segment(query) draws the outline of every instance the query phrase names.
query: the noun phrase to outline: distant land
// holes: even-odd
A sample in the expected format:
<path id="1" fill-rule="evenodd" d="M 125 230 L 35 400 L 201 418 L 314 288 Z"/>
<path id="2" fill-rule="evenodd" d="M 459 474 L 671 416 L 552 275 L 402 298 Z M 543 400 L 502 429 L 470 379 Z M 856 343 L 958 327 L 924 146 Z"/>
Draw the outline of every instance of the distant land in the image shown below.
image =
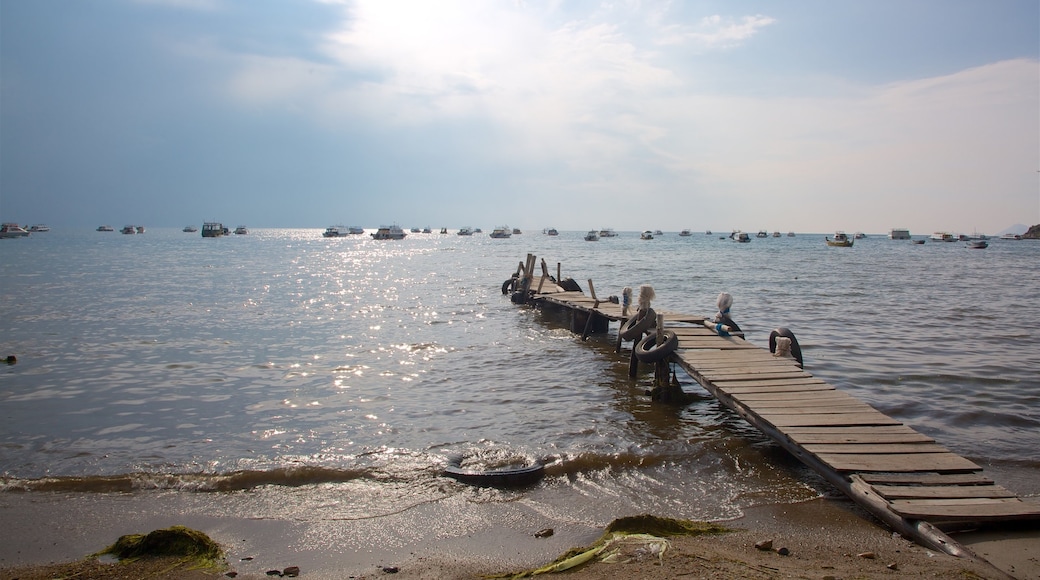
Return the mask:
<path id="1" fill-rule="evenodd" d="M 1025 239 L 1040 239 L 1040 224 L 1029 227 L 1028 230 L 1021 236 Z"/>
<path id="2" fill-rule="evenodd" d="M 999 236 L 1006 234 L 1012 234 L 1021 235 L 1025 234 L 1027 230 L 1032 229 L 1028 226 L 1023 224 L 1014 224 L 997 233 L 996 235 Z M 1034 228 L 1037 226 L 1033 226 Z"/>

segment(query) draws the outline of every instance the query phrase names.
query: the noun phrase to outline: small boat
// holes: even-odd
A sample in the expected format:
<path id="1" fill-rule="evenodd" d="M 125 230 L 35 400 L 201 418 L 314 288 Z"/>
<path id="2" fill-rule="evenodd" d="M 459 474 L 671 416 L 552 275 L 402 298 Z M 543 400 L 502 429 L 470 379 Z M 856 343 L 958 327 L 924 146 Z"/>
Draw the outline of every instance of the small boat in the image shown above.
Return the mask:
<path id="1" fill-rule="evenodd" d="M 654 230 L 653 233 L 654 236 L 660 236 L 665 234 L 660 230 L 658 229 L 659 230 Z"/>
<path id="2" fill-rule="evenodd" d="M 440 231 L 441 234 L 447 234 L 448 232 L 447 228 L 443 227 L 442 227 Z"/>
<path id="3" fill-rule="evenodd" d="M 772 235 L 773 238 L 779 238 L 781 237 L 781 233 L 778 231 L 774 231 Z"/>
<path id="4" fill-rule="evenodd" d="M 482 229 L 478 227 L 479 228 L 474 228 L 473 233 L 480 234 L 478 233 L 482 233 Z"/>
<path id="5" fill-rule="evenodd" d="M 421 233 L 421 229 L 417 227 L 414 227 L 410 229 L 411 234 L 412 233 Z"/>
<path id="6" fill-rule="evenodd" d="M 751 240 L 750 236 L 746 232 L 740 231 L 734 231 L 729 235 L 730 239 L 740 243 L 749 243 Z"/>
<path id="7" fill-rule="evenodd" d="M 328 238 L 332 238 L 339 237 L 347 235 L 345 226 L 339 225 L 334 225 L 326 228 L 322 235 L 323 237 Z"/>
<path id="8" fill-rule="evenodd" d="M 427 234 L 433 233 L 431 228 L 427 226 L 428 227 L 423 228 L 422 233 Z"/>
<path id="9" fill-rule="evenodd" d="M 642 232 L 640 236 L 640 239 L 645 240 L 650 240 L 654 239 L 654 235 L 653 234 L 650 230 L 645 230 L 647 231 Z"/>
<path id="10" fill-rule="evenodd" d="M 503 226 L 499 227 L 496 227 L 489 236 L 492 238 L 500 239 L 501 238 L 509 238 L 511 235 L 511 229 L 507 226 Z"/>
<path id="11" fill-rule="evenodd" d="M 131 225 L 126 225 L 120 230 L 122 234 L 136 234 L 137 232 L 135 226 Z"/>
<path id="12" fill-rule="evenodd" d="M 894 228 L 890 230 L 889 239 L 894 240 L 907 240 L 911 239 L 911 236 L 909 230 L 904 228 Z"/>
<path id="13" fill-rule="evenodd" d="M 198 231 L 197 227 L 193 225 L 186 225 L 182 230 L 183 232 L 188 233 L 194 233 Z"/>
<path id="14" fill-rule="evenodd" d="M 143 226 L 136 226 L 135 229 L 137 234 L 144 234 L 145 232 L 145 227 Z"/>
<path id="15" fill-rule="evenodd" d="M 787 237 L 796 237 L 796 236 L 795 232 L 791 231 L 790 230 L 787 234 Z"/>
<path id="16" fill-rule="evenodd" d="M 710 230 L 706 230 L 705 235 L 712 235 L 712 231 L 709 229 Z"/>
<path id="17" fill-rule="evenodd" d="M 234 232 L 237 235 L 244 235 L 249 233 L 247 227 L 243 225 L 239 225 L 241 226 L 237 226 Z"/>
<path id="18" fill-rule="evenodd" d="M 587 234 L 583 237 L 585 241 L 598 241 L 600 238 L 600 234 L 595 230 L 589 230 Z"/>
<path id="19" fill-rule="evenodd" d="M 828 246 L 839 247 L 852 247 L 854 242 L 849 236 L 843 232 L 839 231 L 835 233 L 833 240 L 828 237 L 825 239 Z"/>
<path id="20" fill-rule="evenodd" d="M 921 239 L 911 239 L 913 245 L 922 245 L 926 242 L 924 238 L 919 238 Z"/>
<path id="21" fill-rule="evenodd" d="M 764 230 L 760 230 L 756 235 L 756 237 L 761 238 L 766 238 L 768 237 L 768 233 Z"/>
<path id="22" fill-rule="evenodd" d="M 113 226 L 107 225 L 100 225 L 96 230 L 96 231 L 101 232 L 113 232 L 114 230 Z"/>
<path id="23" fill-rule="evenodd" d="M 347 234 L 355 235 L 364 234 L 365 232 L 363 227 L 357 226 L 350 226 L 347 230 Z"/>
<path id="24" fill-rule="evenodd" d="M 1000 239 L 1005 240 L 1020 240 L 1022 239 L 1021 235 L 1012 233 L 1006 233 L 1001 236 Z"/>
<path id="25" fill-rule="evenodd" d="M 857 232 L 853 235 L 854 239 L 862 239 L 866 238 L 866 234 L 862 232 Z"/>
<path id="26" fill-rule="evenodd" d="M 32 233 L 49 232 L 50 230 L 49 226 L 42 224 L 35 224 L 28 229 Z"/>
<path id="27" fill-rule="evenodd" d="M 11 222 L 4 222 L 0 227 L 0 238 L 10 238 L 29 237 L 30 232 L 17 223 Z"/>
<path id="28" fill-rule="evenodd" d="M 608 238 L 617 237 L 617 235 L 612 228 L 603 228 L 598 233 L 599 238 Z"/>
<path id="29" fill-rule="evenodd" d="M 558 231 L 556 228 L 550 227 L 545 229 L 543 233 L 550 236 L 556 236 L 558 235 Z"/>
<path id="30" fill-rule="evenodd" d="M 397 225 L 391 225 L 387 226 L 380 226 L 376 232 L 370 235 L 376 240 L 397 240 L 404 239 L 407 235 L 401 227 Z"/>
<path id="31" fill-rule="evenodd" d="M 957 238 L 950 233 L 944 232 L 938 231 L 940 232 L 935 232 L 929 237 L 934 241 L 952 242 L 957 241 Z"/>
<path id="32" fill-rule="evenodd" d="M 227 230 L 220 222 L 205 222 L 202 227 L 201 236 L 204 237 L 220 237 L 226 235 Z"/>
<path id="33" fill-rule="evenodd" d="M 680 231 L 678 235 L 684 237 L 688 237 L 692 235 L 692 231 L 688 229 L 684 229 Z"/>
<path id="34" fill-rule="evenodd" d="M 473 232 L 471 228 L 469 227 L 462 227 L 457 233 L 457 235 L 462 236 L 471 236 Z"/>
<path id="35" fill-rule="evenodd" d="M 967 247 L 973 249 L 984 249 L 988 247 L 988 241 L 981 239 L 968 240 Z"/>
<path id="36" fill-rule="evenodd" d="M 517 235 L 521 235 L 522 233 L 522 231 L 518 228 L 513 228 L 512 233 L 512 234 Z"/>

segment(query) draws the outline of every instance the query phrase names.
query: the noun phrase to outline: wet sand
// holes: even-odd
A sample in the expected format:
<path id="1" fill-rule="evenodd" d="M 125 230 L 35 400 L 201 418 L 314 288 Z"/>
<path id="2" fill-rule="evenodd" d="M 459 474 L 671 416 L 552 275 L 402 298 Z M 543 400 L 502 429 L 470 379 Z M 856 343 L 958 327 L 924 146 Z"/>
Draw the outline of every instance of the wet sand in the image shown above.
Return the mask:
<path id="1" fill-rule="evenodd" d="M 244 515 L 206 513 L 191 494 L 35 494 L 7 493 L 0 495 L 0 578 L 42 578 L 78 574 L 76 578 L 219 577 L 232 570 L 241 578 L 269 578 L 267 572 L 298 565 L 304 578 L 377 578 L 426 579 L 471 578 L 533 569 L 547 564 L 572 547 L 592 545 L 604 529 L 554 522 L 516 502 L 447 504 L 440 502 L 372 520 L 330 521 L 254 519 Z M 822 578 L 963 577 L 1001 578 L 1001 572 L 985 564 L 930 551 L 892 533 L 844 497 L 830 497 L 797 504 L 754 507 L 743 517 L 723 524 L 736 530 L 723 535 L 671 538 L 663 559 L 636 552 L 632 562 L 612 564 L 597 562 L 568 573 L 568 579 L 601 579 L 621 577 L 662 578 Z M 82 560 L 128 533 L 144 533 L 173 525 L 184 525 L 204 531 L 226 548 L 227 569 L 220 572 L 189 572 L 175 562 L 100 565 Z M 976 551 L 1017 579 L 1040 579 L 1040 536 L 1035 529 L 1023 531 L 1006 530 L 968 537 Z M 771 540 L 772 550 L 758 550 L 754 544 Z M 550 526 L 553 535 L 539 538 L 535 533 Z"/>

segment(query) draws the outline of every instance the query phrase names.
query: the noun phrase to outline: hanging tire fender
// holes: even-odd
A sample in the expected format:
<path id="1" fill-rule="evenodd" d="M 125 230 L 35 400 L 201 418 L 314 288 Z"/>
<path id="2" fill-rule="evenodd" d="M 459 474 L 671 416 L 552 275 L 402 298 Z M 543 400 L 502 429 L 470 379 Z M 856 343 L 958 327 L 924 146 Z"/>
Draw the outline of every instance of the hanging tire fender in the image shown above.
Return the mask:
<path id="1" fill-rule="evenodd" d="M 622 340 L 632 340 L 640 338 L 647 331 L 656 326 L 656 313 L 652 308 L 648 308 L 645 312 L 639 313 L 628 319 L 619 331 Z"/>
<path id="2" fill-rule="evenodd" d="M 771 332 L 769 338 L 769 351 L 775 355 L 777 347 L 777 338 L 782 337 L 790 339 L 791 343 L 790 351 L 792 356 L 797 362 L 799 367 L 803 369 L 803 356 L 798 342 L 792 331 L 785 327 L 779 327 Z"/>
<path id="3" fill-rule="evenodd" d="M 517 277 L 511 277 L 505 281 L 502 285 L 501 290 L 503 295 L 509 294 L 514 287 L 517 279 Z"/>
<path id="4" fill-rule="evenodd" d="M 634 348 L 635 355 L 642 363 L 655 363 L 664 360 L 678 349 L 678 338 L 675 331 L 665 330 L 663 335 L 664 339 L 663 343 L 658 346 L 656 333 L 647 335 Z"/>

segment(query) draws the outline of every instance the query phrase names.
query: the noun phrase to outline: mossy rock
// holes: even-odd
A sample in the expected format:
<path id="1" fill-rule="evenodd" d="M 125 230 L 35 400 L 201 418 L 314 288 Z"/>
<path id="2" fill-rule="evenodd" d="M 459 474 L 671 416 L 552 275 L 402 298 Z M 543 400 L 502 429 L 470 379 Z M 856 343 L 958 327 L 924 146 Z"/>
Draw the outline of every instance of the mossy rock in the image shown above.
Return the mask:
<path id="1" fill-rule="evenodd" d="M 163 529 L 155 530 L 147 534 L 134 534 L 122 536 L 112 545 L 96 555 L 112 555 L 122 560 L 128 560 L 151 557 L 180 557 L 197 561 L 201 565 L 215 564 L 223 559 L 223 549 L 205 533 L 184 526 L 173 526 Z"/>
<path id="2" fill-rule="evenodd" d="M 733 530 L 714 523 L 668 518 L 645 514 L 643 515 L 624 517 L 613 520 L 606 528 L 602 541 L 614 533 L 641 534 L 647 534 L 660 537 L 679 536 L 692 536 L 727 533 Z"/>

